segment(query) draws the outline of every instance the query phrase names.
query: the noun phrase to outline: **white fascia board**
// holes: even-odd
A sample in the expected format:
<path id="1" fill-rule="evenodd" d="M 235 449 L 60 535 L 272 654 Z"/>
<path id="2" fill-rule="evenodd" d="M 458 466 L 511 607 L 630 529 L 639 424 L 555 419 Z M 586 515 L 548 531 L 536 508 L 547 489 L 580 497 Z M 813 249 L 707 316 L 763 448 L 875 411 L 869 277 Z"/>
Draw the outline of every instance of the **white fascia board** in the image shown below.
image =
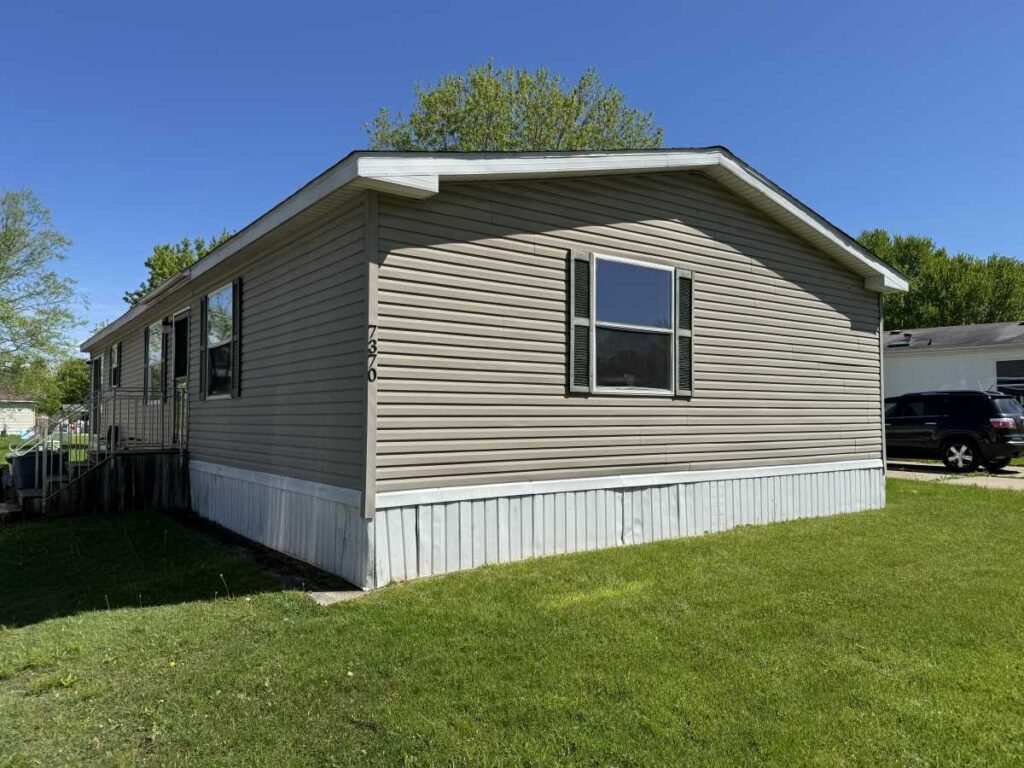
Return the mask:
<path id="1" fill-rule="evenodd" d="M 879 292 L 902 292 L 910 287 L 905 279 L 854 241 L 797 203 L 792 198 L 723 151 L 670 151 L 663 152 L 642 152 L 590 153 L 583 155 L 543 154 L 514 157 L 500 155 L 427 155 L 423 156 L 371 155 L 358 157 L 358 176 L 386 182 L 391 192 L 421 199 L 428 196 L 431 189 L 436 191 L 444 180 L 577 176 L 591 174 L 630 173 L 650 171 L 717 169 L 728 174 L 759 195 L 765 204 L 766 212 L 784 224 L 797 221 L 824 239 L 833 256 L 857 268 L 865 277 L 865 288 Z M 409 192 L 400 191 L 407 183 Z"/>
<path id="2" fill-rule="evenodd" d="M 882 292 L 907 291 L 908 285 L 904 278 L 832 226 L 813 214 L 722 149 L 619 152 L 567 153 L 533 153 L 514 157 L 507 154 L 440 154 L 393 153 L 349 155 L 233 236 L 186 272 L 175 278 L 173 285 L 162 286 L 134 308 L 81 344 L 83 353 L 146 310 L 165 291 L 205 273 L 298 214 L 344 186 L 378 190 L 415 199 L 425 199 L 437 193 L 443 180 L 532 178 L 707 169 L 727 173 L 757 194 L 768 213 L 784 224 L 799 223 L 822 238 L 834 257 L 863 271 L 867 289 Z"/>
<path id="3" fill-rule="evenodd" d="M 86 340 L 80 347 L 81 351 L 86 351 L 145 311 L 157 299 L 174 285 L 188 281 L 210 270 L 285 222 L 357 178 L 356 167 L 357 156 L 350 155 L 322 174 L 251 223 L 190 268 L 171 279 L 147 296 L 142 302 Z"/>
<path id="4" fill-rule="evenodd" d="M 570 155 L 563 153 L 535 154 L 513 157 L 501 154 L 451 155 L 365 155 L 359 157 L 359 176 L 364 177 L 390 177 L 397 180 L 409 175 L 418 176 L 435 175 L 440 181 L 467 178 L 508 178 L 542 176 L 574 176 L 592 174 L 622 173 L 696 168 L 717 165 L 721 156 L 718 152 L 668 150 L 663 152 L 623 152 Z"/>
<path id="5" fill-rule="evenodd" d="M 720 153 L 720 166 L 748 186 L 759 193 L 771 207 L 809 227 L 827 240 L 834 250 L 833 255 L 850 257 L 865 268 L 865 288 L 878 292 L 906 292 L 909 288 L 908 281 L 887 265 L 858 244 L 799 205 L 788 195 L 780 192 L 777 188 L 730 157 Z"/>

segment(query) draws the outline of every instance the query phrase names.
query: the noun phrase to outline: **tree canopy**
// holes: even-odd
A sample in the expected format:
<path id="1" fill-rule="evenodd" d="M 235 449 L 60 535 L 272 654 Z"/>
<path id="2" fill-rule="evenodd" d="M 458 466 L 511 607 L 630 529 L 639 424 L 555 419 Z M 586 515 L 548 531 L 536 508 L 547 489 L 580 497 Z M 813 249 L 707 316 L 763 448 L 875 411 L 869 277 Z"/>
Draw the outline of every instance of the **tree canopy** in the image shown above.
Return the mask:
<path id="1" fill-rule="evenodd" d="M 53 266 L 64 259 L 70 240 L 54 228 L 49 211 L 30 190 L 4 192 L 0 198 L 0 369 L 8 367 L 15 361 L 31 358 L 52 359 L 68 352 L 71 347 L 69 333 L 78 323 L 72 305 L 75 281 L 56 272 Z"/>
<path id="2" fill-rule="evenodd" d="M 124 301 L 133 307 L 146 295 L 171 277 L 194 264 L 231 237 L 225 229 L 221 234 L 214 236 L 208 241 L 200 237 L 191 240 L 186 238 L 175 244 L 167 243 L 154 246 L 151 254 L 145 263 L 149 276 L 136 290 L 124 292 Z"/>
<path id="3" fill-rule="evenodd" d="M 928 237 L 893 235 L 882 229 L 863 231 L 858 239 L 866 247 L 908 277 L 911 289 L 906 294 L 888 294 L 884 301 L 885 326 L 889 329 L 912 328 L 1003 322 L 1024 321 L 1024 262 L 1007 256 L 993 255 L 985 259 L 963 253 L 951 255 Z"/>
<path id="4" fill-rule="evenodd" d="M 88 398 L 91 386 L 89 365 L 85 359 L 77 357 L 69 357 L 58 361 L 50 361 L 40 358 L 23 359 L 12 364 L 0 374 L 0 382 L 6 388 L 21 396 L 35 400 L 40 413 L 55 414 L 66 404 L 82 403 Z"/>
<path id="5" fill-rule="evenodd" d="M 407 118 L 383 108 L 367 127 L 372 150 L 476 151 L 530 151 L 640 149 L 662 147 L 664 130 L 654 124 L 653 114 L 627 107 L 624 94 L 613 86 L 605 86 L 594 69 L 587 70 L 574 84 L 542 67 L 533 72 L 514 68 L 496 69 L 492 60 L 483 66 L 471 67 L 466 74 L 443 75 L 433 86 L 414 85 L 415 103 Z"/>

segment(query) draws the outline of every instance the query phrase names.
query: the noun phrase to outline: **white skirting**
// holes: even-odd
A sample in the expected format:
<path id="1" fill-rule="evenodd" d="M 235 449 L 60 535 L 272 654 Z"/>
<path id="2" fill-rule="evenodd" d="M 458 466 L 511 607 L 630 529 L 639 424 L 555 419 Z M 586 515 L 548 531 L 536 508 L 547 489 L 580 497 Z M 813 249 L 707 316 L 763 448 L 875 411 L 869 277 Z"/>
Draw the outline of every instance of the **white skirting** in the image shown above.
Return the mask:
<path id="1" fill-rule="evenodd" d="M 873 460 L 660 475 L 608 478 L 508 486 L 480 486 L 470 489 L 441 489 L 380 495 L 370 531 L 375 587 L 388 583 L 529 558 L 628 545 L 726 530 L 740 525 L 761 524 L 884 507 L 885 501 L 884 471 L 880 460 Z"/>
<path id="2" fill-rule="evenodd" d="M 266 473 L 197 461 L 189 461 L 192 508 L 199 515 L 259 543 L 338 575 L 358 587 L 372 587 L 369 554 L 370 521 L 361 517 L 361 494 L 357 491 Z"/>

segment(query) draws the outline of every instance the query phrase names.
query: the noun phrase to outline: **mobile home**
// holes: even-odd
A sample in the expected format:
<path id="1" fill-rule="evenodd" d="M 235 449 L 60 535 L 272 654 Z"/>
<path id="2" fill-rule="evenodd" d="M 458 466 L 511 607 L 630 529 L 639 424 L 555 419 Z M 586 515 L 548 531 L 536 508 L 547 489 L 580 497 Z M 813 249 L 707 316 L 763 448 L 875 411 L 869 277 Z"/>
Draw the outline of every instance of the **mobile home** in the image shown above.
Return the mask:
<path id="1" fill-rule="evenodd" d="M 722 147 L 680 150 L 482 154 L 352 153 L 86 341 L 98 394 L 123 393 L 108 432 L 129 448 L 135 432 L 183 446 L 194 511 L 243 535 L 338 574 L 364 588 L 497 562 L 698 534 L 734 526 L 867 509 L 884 505 L 881 295 L 907 289 L 903 276 Z"/>

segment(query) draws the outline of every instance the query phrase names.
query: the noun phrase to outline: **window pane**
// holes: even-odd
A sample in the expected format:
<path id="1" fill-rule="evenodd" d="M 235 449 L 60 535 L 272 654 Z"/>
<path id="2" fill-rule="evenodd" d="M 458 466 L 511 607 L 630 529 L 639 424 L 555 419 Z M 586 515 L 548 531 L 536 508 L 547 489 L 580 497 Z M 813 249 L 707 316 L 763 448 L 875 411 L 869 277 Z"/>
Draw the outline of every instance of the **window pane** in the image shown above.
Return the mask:
<path id="1" fill-rule="evenodd" d="M 671 389 L 670 363 L 672 335 L 619 330 L 598 327 L 596 331 L 596 378 L 598 386 L 661 389 Z"/>
<path id="2" fill-rule="evenodd" d="M 1012 415 L 1019 416 L 1024 415 L 1024 405 L 1010 397 L 1003 398 L 994 398 L 993 400 L 999 413 L 1007 415 Z"/>
<path id="3" fill-rule="evenodd" d="M 157 365 L 161 362 L 162 352 L 162 326 L 160 321 L 149 325 L 148 334 L 147 365 Z"/>
<path id="4" fill-rule="evenodd" d="M 615 261 L 604 260 L 599 258 L 596 265 L 597 272 L 596 293 L 597 298 L 596 317 L 597 321 L 665 328 L 671 328 L 672 310 L 672 272 L 666 270 Z"/>
<path id="5" fill-rule="evenodd" d="M 925 405 L 923 400 L 907 400 L 902 403 L 898 411 L 897 415 L 901 417 L 919 417 L 925 415 Z"/>
<path id="6" fill-rule="evenodd" d="M 230 394 L 231 390 L 231 343 L 208 349 L 209 365 L 209 385 L 208 394 L 212 395 L 225 394 Z"/>
<path id="7" fill-rule="evenodd" d="M 208 296 L 207 325 L 207 346 L 211 347 L 215 345 L 230 341 L 232 336 L 232 286 L 229 285 L 217 292 Z"/>
<path id="8" fill-rule="evenodd" d="M 161 322 L 155 322 L 148 327 L 148 345 L 146 353 L 147 369 L 146 368 L 147 386 L 150 397 L 157 397 L 162 390 L 162 371 L 163 335 Z"/>

